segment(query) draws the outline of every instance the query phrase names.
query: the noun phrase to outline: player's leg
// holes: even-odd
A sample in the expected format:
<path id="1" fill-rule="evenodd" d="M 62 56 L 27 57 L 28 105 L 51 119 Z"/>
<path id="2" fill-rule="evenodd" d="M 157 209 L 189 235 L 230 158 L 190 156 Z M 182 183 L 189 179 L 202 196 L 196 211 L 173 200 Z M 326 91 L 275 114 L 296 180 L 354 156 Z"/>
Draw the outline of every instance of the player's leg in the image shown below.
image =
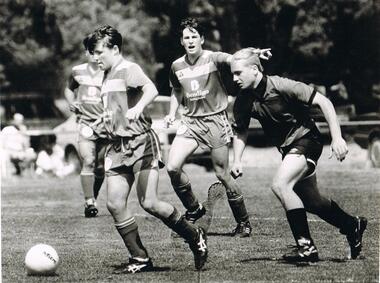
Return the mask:
<path id="1" fill-rule="evenodd" d="M 118 271 L 118 273 L 132 273 L 150 270 L 153 266 L 146 249 L 143 245 L 138 230 L 138 226 L 131 212 L 128 208 L 127 202 L 134 179 L 133 174 L 110 174 L 107 177 L 107 207 L 114 220 L 115 226 L 130 254 L 129 264 L 125 268 Z"/>
<path id="2" fill-rule="evenodd" d="M 280 166 L 275 175 L 272 185 L 272 190 L 277 197 L 281 202 L 286 212 L 288 222 L 297 245 L 297 250 L 293 253 L 284 255 L 284 259 L 290 261 L 318 261 L 318 253 L 310 234 L 306 212 L 302 201 L 293 189 L 296 183 L 306 175 L 309 169 L 304 155 L 298 154 L 287 154 L 284 158 Z"/>
<path id="3" fill-rule="evenodd" d="M 157 194 L 158 183 L 159 177 L 158 168 L 147 168 L 135 173 L 137 194 L 140 203 L 144 210 L 162 220 L 164 224 L 174 231 L 187 241 L 194 255 L 195 265 L 196 269 L 201 269 L 204 265 L 207 259 L 208 252 L 206 235 L 202 228 L 198 228 L 185 219 L 185 217 L 181 217 L 181 215 L 175 207 L 168 203 L 158 199 Z"/>
<path id="4" fill-rule="evenodd" d="M 295 185 L 294 190 L 302 200 L 308 213 L 309 212 L 315 214 L 328 223 L 340 229 L 340 232 L 346 236 L 351 249 L 350 257 L 354 259 L 357 258 L 361 251 L 362 245 L 362 237 L 368 221 L 363 217 L 353 216 L 344 211 L 336 202 L 321 195 L 318 189 L 316 174 L 314 174 L 300 181 Z"/>
<path id="5" fill-rule="evenodd" d="M 195 139 L 177 135 L 174 140 L 171 146 L 167 163 L 166 167 L 173 187 L 177 195 L 181 201 L 184 206 L 187 210 L 186 218 L 193 222 L 199 218 L 204 214 L 204 210 L 198 200 L 195 196 L 192 190 L 190 181 L 186 173 L 182 169 L 185 162 L 188 157 L 197 149 L 198 145 Z"/>
<path id="6" fill-rule="evenodd" d="M 222 183 L 225 186 L 228 202 L 236 222 L 237 222 L 237 227 L 233 231 L 233 236 L 248 237 L 251 235 L 252 229 L 249 220 L 249 216 L 245 204 L 243 196 L 239 187 L 237 183 L 231 176 L 229 172 L 229 150 L 228 145 L 224 145 L 217 148 L 213 148 L 211 151 L 211 156 L 215 173 L 217 177 Z"/>
<path id="7" fill-rule="evenodd" d="M 89 140 L 82 138 L 81 137 L 78 143 L 79 154 L 82 160 L 82 169 L 80 175 L 81 183 L 85 201 L 85 217 L 95 217 L 98 212 L 96 205 L 94 194 L 94 186 L 95 178 L 94 174 L 96 155 L 96 145 L 95 141 Z"/>
<path id="8" fill-rule="evenodd" d="M 96 200 L 98 196 L 105 177 L 104 164 L 104 157 L 107 144 L 104 140 L 98 139 L 96 143 L 96 163 L 94 184 L 93 190 L 94 192 L 94 197 Z"/>

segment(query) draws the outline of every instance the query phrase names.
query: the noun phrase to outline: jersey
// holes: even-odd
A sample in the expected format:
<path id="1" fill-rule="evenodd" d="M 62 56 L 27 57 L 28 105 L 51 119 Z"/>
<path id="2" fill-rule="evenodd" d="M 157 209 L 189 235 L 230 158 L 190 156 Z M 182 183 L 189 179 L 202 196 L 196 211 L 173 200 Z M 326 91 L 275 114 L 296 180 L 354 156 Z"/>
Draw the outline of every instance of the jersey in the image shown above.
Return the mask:
<path id="1" fill-rule="evenodd" d="M 203 50 L 201 54 L 193 64 L 190 63 L 185 55 L 173 62 L 171 68 L 169 76 L 170 86 L 183 94 L 183 99 L 182 103 L 184 107 L 184 111 L 183 115 L 193 117 L 199 117 L 212 115 L 223 111 L 227 108 L 228 102 L 228 94 L 222 82 L 220 71 L 221 71 L 222 67 L 228 64 L 227 60 L 230 55 L 226 53 Z"/>
<path id="2" fill-rule="evenodd" d="M 88 63 L 74 66 L 70 75 L 68 87 L 71 91 L 76 92 L 76 99 L 79 105 L 79 110 L 80 114 L 78 114 L 79 122 L 88 125 L 97 120 L 102 115 L 103 111 L 103 107 L 100 90 L 101 88 L 104 73 L 100 70 L 93 72 L 90 68 Z"/>
<path id="3" fill-rule="evenodd" d="M 143 94 L 142 87 L 147 84 L 153 84 L 138 64 L 122 59 L 106 73 L 101 90 L 102 99 L 105 112 L 104 122 L 108 136 L 112 139 L 119 137 L 132 137 L 143 134 L 151 129 L 152 120 L 149 114 L 145 108 L 142 114 L 137 120 L 129 120 L 124 117 L 127 111 L 138 103 Z"/>
<path id="4" fill-rule="evenodd" d="M 249 89 L 242 90 L 237 97 L 233 108 L 234 118 L 233 128 L 238 132 L 244 131 L 248 129 L 251 118 L 256 118 L 260 123 L 265 133 L 274 143 L 279 149 L 290 145 L 311 131 L 319 132 L 313 120 L 310 115 L 309 110 L 316 93 L 316 90 L 304 83 L 276 76 L 264 76 L 255 90 Z"/>

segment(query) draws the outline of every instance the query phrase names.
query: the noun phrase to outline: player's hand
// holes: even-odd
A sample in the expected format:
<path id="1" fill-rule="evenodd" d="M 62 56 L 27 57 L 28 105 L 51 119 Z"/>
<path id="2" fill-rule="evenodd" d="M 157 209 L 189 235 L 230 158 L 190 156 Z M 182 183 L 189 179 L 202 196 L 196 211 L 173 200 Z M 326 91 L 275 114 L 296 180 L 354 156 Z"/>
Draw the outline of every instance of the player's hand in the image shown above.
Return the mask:
<path id="1" fill-rule="evenodd" d="M 175 120 L 175 115 L 170 115 L 170 114 L 164 117 L 164 124 L 165 128 L 169 128 L 173 123 Z"/>
<path id="2" fill-rule="evenodd" d="M 264 60 L 268 60 L 272 57 L 272 53 L 270 52 L 271 48 L 266 48 L 268 49 L 260 49 L 259 58 Z"/>
<path id="3" fill-rule="evenodd" d="M 137 120 L 141 115 L 143 111 L 143 109 L 139 107 L 137 105 L 127 110 L 127 112 L 125 116 L 128 120 Z"/>
<path id="4" fill-rule="evenodd" d="M 334 154 L 338 161 L 343 161 L 348 153 L 348 148 L 346 143 L 344 139 L 343 138 L 339 138 L 337 139 L 333 139 L 330 147 L 330 151 L 329 160 Z"/>
<path id="5" fill-rule="evenodd" d="M 73 102 L 75 103 L 69 104 L 69 107 L 70 111 L 74 113 L 75 114 L 79 114 L 82 112 L 79 109 L 79 103 L 77 102 Z"/>
<path id="6" fill-rule="evenodd" d="M 235 179 L 243 175 L 243 167 L 241 162 L 234 162 L 231 168 L 230 172 L 231 176 Z"/>

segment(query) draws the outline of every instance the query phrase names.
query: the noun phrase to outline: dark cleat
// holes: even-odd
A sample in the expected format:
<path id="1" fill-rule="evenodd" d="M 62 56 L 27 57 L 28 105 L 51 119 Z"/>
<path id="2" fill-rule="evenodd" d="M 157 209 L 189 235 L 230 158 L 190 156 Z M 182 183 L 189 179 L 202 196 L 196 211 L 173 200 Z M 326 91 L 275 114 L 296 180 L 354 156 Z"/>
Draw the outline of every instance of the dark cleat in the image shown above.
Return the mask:
<path id="1" fill-rule="evenodd" d="M 96 217 L 98 213 L 98 210 L 94 204 L 86 204 L 85 207 L 84 213 L 86 218 Z"/>
<path id="2" fill-rule="evenodd" d="M 207 238 L 206 234 L 203 229 L 204 228 L 197 228 L 197 236 L 194 240 L 189 243 L 190 248 L 192 251 L 194 255 L 195 268 L 200 271 L 205 264 L 207 260 L 208 255 Z"/>
<path id="3" fill-rule="evenodd" d="M 359 255 L 361 251 L 362 247 L 362 237 L 365 230 L 367 226 L 367 219 L 364 217 L 360 217 L 356 216 L 356 221 L 354 229 L 349 233 L 346 236 L 348 242 L 350 246 L 350 258 L 352 259 L 356 259 Z"/>
<path id="4" fill-rule="evenodd" d="M 283 255 L 282 258 L 286 261 L 292 263 L 298 263 L 303 262 L 307 263 L 314 262 L 318 262 L 319 260 L 318 252 L 316 247 L 312 244 L 311 245 L 311 241 L 303 238 L 299 241 L 299 246 L 297 247 L 292 251 L 288 253 Z"/>
<path id="5" fill-rule="evenodd" d="M 150 258 L 142 259 L 144 258 L 130 258 L 128 264 L 124 267 L 120 269 L 114 271 L 114 274 L 126 274 L 144 272 L 152 271 L 153 269 L 153 264 Z"/>
<path id="6" fill-rule="evenodd" d="M 232 236 L 237 236 L 241 238 L 247 237 L 251 237 L 250 236 L 252 232 L 252 228 L 249 221 L 245 221 L 247 222 L 242 222 L 237 224 L 236 228 L 232 231 Z"/>

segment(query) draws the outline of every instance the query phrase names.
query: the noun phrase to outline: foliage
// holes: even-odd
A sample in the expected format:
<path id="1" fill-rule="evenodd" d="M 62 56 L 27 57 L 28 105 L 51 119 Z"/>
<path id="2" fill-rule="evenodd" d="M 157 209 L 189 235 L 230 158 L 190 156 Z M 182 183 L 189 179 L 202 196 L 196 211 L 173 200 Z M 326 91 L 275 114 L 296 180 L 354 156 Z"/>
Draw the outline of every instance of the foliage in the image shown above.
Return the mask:
<path id="1" fill-rule="evenodd" d="M 208 1 L 196 0 L 57 0 L 3 0 L 0 8 L 0 23 L 3 28 L 0 31 L 0 88 L 5 91 L 43 91 L 57 94 L 61 94 L 68 72 L 72 66 L 85 60 L 81 43 L 84 36 L 102 24 L 114 25 L 125 37 L 123 51 L 125 55 L 143 66 L 148 75 L 154 80 L 162 94 L 169 94 L 168 73 L 172 61 L 183 54 L 177 29 L 181 19 L 187 16 L 194 16 L 199 18 L 205 23 L 207 28 L 205 48 L 230 52 L 246 46 L 271 47 L 274 57 L 264 65 L 267 72 L 291 77 L 305 81 L 329 86 L 343 80 L 346 85 L 352 102 L 364 111 L 377 109 L 371 95 L 372 86 L 379 83 L 380 45 L 380 2 L 373 0 L 334 0 L 330 1 L 316 0 L 279 0 L 271 1 L 249 0 L 212 0 Z"/>

